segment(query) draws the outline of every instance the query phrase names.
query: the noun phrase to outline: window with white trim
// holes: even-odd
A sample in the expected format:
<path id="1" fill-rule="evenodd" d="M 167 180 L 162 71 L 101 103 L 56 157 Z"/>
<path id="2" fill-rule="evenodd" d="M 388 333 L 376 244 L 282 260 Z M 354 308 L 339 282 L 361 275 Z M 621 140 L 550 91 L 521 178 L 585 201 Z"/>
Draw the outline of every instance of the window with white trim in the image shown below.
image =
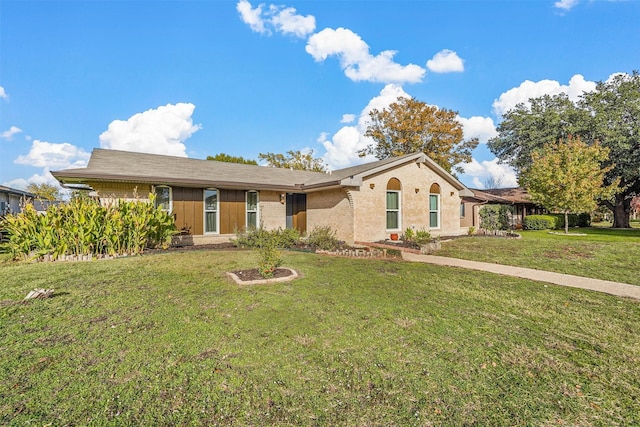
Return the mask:
<path id="1" fill-rule="evenodd" d="M 219 233 L 218 222 L 219 224 L 219 193 L 217 189 L 204 189 L 204 233 Z"/>
<path id="2" fill-rule="evenodd" d="M 387 183 L 386 200 L 386 230 L 401 230 L 401 184 L 399 180 L 395 178 L 391 178 Z"/>
<path id="3" fill-rule="evenodd" d="M 463 218 L 466 216 L 466 207 L 465 203 L 461 203 L 460 206 L 460 217 Z"/>
<path id="4" fill-rule="evenodd" d="M 430 228 L 440 228 L 440 187 L 437 183 L 430 186 L 429 203 L 429 224 Z"/>
<path id="5" fill-rule="evenodd" d="M 155 202 L 155 207 L 158 208 L 158 207 L 167 212 L 172 212 L 172 194 L 171 187 L 164 185 L 154 186 Z"/>
<path id="6" fill-rule="evenodd" d="M 258 228 L 259 220 L 258 216 L 259 194 L 257 191 L 246 191 L 246 225 L 247 229 L 252 228 Z"/>

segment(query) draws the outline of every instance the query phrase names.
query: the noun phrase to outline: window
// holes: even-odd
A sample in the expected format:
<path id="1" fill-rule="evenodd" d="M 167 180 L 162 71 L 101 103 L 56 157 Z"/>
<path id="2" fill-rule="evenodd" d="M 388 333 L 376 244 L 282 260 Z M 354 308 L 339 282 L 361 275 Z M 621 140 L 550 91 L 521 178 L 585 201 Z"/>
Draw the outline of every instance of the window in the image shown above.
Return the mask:
<path id="1" fill-rule="evenodd" d="M 258 209 L 259 199 L 257 191 L 246 191 L 246 228 L 258 228 Z"/>
<path id="2" fill-rule="evenodd" d="M 154 193 L 156 197 L 155 200 L 155 206 L 160 207 L 163 211 L 170 212 L 172 211 L 172 195 L 171 188 L 163 185 L 159 185 L 154 187 Z"/>
<path id="3" fill-rule="evenodd" d="M 466 216 L 466 212 L 465 203 L 461 203 L 460 206 L 460 217 L 463 218 Z"/>
<path id="4" fill-rule="evenodd" d="M 440 208 L 439 210 L 440 203 L 440 188 L 438 184 L 434 184 L 430 187 L 429 204 L 429 224 L 430 228 L 440 228 Z"/>
<path id="5" fill-rule="evenodd" d="M 401 212 L 400 210 L 401 202 L 400 198 L 401 194 L 401 185 L 399 180 L 395 178 L 391 178 L 387 184 L 386 201 L 386 226 L 387 230 L 397 230 L 401 229 Z"/>
<path id="6" fill-rule="evenodd" d="M 214 189 L 205 189 L 204 192 L 204 229 L 205 233 L 219 233 L 218 226 L 218 205 L 219 201 L 218 194 L 218 190 Z"/>

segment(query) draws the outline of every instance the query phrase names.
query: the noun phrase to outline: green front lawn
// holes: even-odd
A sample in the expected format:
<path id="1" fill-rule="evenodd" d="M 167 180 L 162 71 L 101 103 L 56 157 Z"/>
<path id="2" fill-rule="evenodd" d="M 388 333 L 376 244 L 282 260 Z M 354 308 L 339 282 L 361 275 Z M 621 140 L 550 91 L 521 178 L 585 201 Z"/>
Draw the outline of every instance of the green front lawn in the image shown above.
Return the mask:
<path id="1" fill-rule="evenodd" d="M 436 252 L 435 255 L 532 268 L 639 285 L 640 279 L 640 230 L 618 230 L 594 227 L 583 229 L 571 229 L 569 233 L 584 233 L 588 236 L 582 236 L 555 234 L 545 231 L 519 231 L 523 238 L 517 240 L 487 237 L 460 238 L 442 243 L 442 250 Z"/>
<path id="2" fill-rule="evenodd" d="M 400 261 L 342 259 L 303 253 L 285 253 L 285 264 L 301 272 L 302 278 L 289 283 L 243 287 L 228 282 L 223 272 L 254 266 L 252 252 L 184 251 L 100 262 L 0 265 L 0 425 L 460 425 L 640 425 L 640 302 L 602 294 L 482 273 Z M 21 304 L 20 300 L 34 287 L 56 288 L 56 297 Z"/>

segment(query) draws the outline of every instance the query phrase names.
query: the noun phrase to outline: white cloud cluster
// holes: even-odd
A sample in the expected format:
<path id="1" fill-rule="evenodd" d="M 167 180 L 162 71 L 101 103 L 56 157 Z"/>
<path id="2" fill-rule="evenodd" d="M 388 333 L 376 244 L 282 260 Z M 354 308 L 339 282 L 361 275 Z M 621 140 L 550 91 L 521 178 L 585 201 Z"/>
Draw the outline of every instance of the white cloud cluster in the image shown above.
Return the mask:
<path id="1" fill-rule="evenodd" d="M 463 125 L 463 134 L 465 139 L 478 138 L 480 143 L 486 143 L 489 139 L 498 135 L 495 124 L 492 119 L 488 117 L 474 116 L 467 118 L 459 116 L 456 119 Z"/>
<path id="2" fill-rule="evenodd" d="M 50 170 L 86 167 L 90 154 L 70 143 L 53 143 L 37 140 L 33 140 L 29 153 L 25 155 L 20 155 L 13 163 L 34 167 L 42 168 L 42 172 L 34 174 L 27 179 L 19 178 L 3 183 L 8 187 L 25 190 L 29 183 L 54 185 L 60 188 L 59 182 L 51 175 Z"/>
<path id="3" fill-rule="evenodd" d="M 283 34 L 290 34 L 300 38 L 304 38 L 315 30 L 315 17 L 311 15 L 304 16 L 296 13 L 296 9 L 292 7 L 285 7 L 273 5 L 273 4 L 266 8 L 261 4 L 254 8 L 248 0 L 240 0 L 236 6 L 242 20 L 254 31 L 263 34 L 270 34 L 272 29 Z"/>
<path id="4" fill-rule="evenodd" d="M 76 168 L 86 166 L 90 154 L 84 151 L 83 149 L 69 143 L 53 143 L 37 140 L 33 140 L 30 151 L 27 155 L 20 155 L 13 163 L 44 168 L 47 170 L 52 169 Z"/>
<path id="5" fill-rule="evenodd" d="M 464 61 L 458 56 L 456 52 L 446 49 L 444 49 L 435 54 L 433 58 L 427 61 L 426 65 L 429 70 L 433 72 L 438 73 L 460 72 L 464 71 Z"/>
<path id="6" fill-rule="evenodd" d="M 308 41 L 306 51 L 318 62 L 324 61 L 328 56 L 337 56 L 347 77 L 354 81 L 366 81 L 386 83 L 416 83 L 421 81 L 426 73 L 425 69 L 415 64 L 410 64 L 403 66 L 393 61 L 393 57 L 396 52 L 391 50 L 384 51 L 375 56 L 369 54 L 369 47 L 359 35 L 348 29 L 342 28 L 334 29 L 327 28 L 311 36 Z"/>
<path id="7" fill-rule="evenodd" d="M 26 179 L 22 178 L 17 178 L 3 183 L 2 185 L 12 188 L 22 190 L 24 191 L 30 183 L 41 184 L 46 183 L 61 188 L 59 183 L 51 174 L 48 170 L 44 170 L 42 174 L 37 173 Z"/>
<path id="8" fill-rule="evenodd" d="M 579 3 L 579 0 L 559 0 L 554 3 L 554 7 L 561 9 L 565 11 L 569 11 L 571 9 Z"/>
<path id="9" fill-rule="evenodd" d="M 401 65 L 393 61 L 396 50 L 386 50 L 376 55 L 370 54 L 370 48 L 359 35 L 348 29 L 342 28 L 327 28 L 310 36 L 307 41 L 306 50 L 316 61 L 321 62 L 332 56 L 338 57 L 346 76 L 353 81 L 365 81 L 387 83 L 416 83 L 422 81 L 427 69 L 415 64 Z M 239 0 L 236 6 L 241 18 L 253 31 L 263 34 L 270 34 L 274 31 L 284 34 L 291 34 L 303 39 L 314 32 L 316 26 L 315 17 L 311 15 L 304 16 L 296 13 L 296 8 L 261 4 L 255 7 L 247 0 Z M 432 71 L 440 73 L 464 71 L 463 61 L 455 52 L 444 49 L 426 63 Z"/>
<path id="10" fill-rule="evenodd" d="M 355 119 L 355 114 L 343 114 L 342 118 L 340 122 L 343 123 L 352 123 Z"/>
<path id="11" fill-rule="evenodd" d="M 0 139 L 11 140 L 12 140 L 13 136 L 17 134 L 22 132 L 23 131 L 19 128 L 15 126 L 11 126 L 9 129 L 1 133 L 0 134 Z"/>
<path id="12" fill-rule="evenodd" d="M 499 98 L 493 102 L 493 110 L 500 117 L 520 103 L 529 104 L 529 99 L 539 97 L 545 95 L 557 95 L 561 93 L 566 93 L 571 100 L 575 102 L 585 92 L 590 92 L 596 89 L 596 82 L 586 81 L 582 75 L 576 74 L 570 80 L 568 85 L 561 85 L 558 81 L 552 80 L 543 80 L 536 82 L 526 80 L 517 87 L 509 90 L 501 94 Z"/>
<path id="13" fill-rule="evenodd" d="M 190 103 L 179 103 L 174 105 L 169 104 L 134 115 L 127 120 L 116 120 L 110 123 L 107 130 L 99 136 L 101 148 L 112 149 L 187 157 L 186 148 L 184 141 L 201 128 L 201 126 L 193 124 L 192 115 L 196 106 Z"/>
<path id="14" fill-rule="evenodd" d="M 465 175 L 472 177 L 472 186 L 475 188 L 481 189 L 485 188 L 485 182 L 492 181 L 500 184 L 500 186 L 505 188 L 510 187 L 517 187 L 518 185 L 517 177 L 515 171 L 508 165 L 499 163 L 498 158 L 491 159 L 493 160 L 479 162 L 475 159 L 472 159 L 471 163 L 459 165 L 465 170 Z"/>
<path id="15" fill-rule="evenodd" d="M 357 152 L 363 149 L 373 142 L 371 139 L 364 136 L 365 132 L 370 120 L 369 113 L 374 108 L 381 110 L 387 107 L 392 103 L 396 101 L 398 97 L 411 97 L 400 86 L 392 84 L 388 84 L 381 91 L 379 95 L 371 99 L 359 116 L 357 124 L 341 127 L 330 139 L 328 134 L 324 133 L 317 140 L 322 144 L 326 151 L 323 157 L 324 162 L 333 170 L 369 161 L 376 160 L 372 157 L 359 158 Z"/>
<path id="16" fill-rule="evenodd" d="M 8 99 L 8 96 L 4 88 L 5 87 L 0 86 L 0 98 L 3 99 Z"/>

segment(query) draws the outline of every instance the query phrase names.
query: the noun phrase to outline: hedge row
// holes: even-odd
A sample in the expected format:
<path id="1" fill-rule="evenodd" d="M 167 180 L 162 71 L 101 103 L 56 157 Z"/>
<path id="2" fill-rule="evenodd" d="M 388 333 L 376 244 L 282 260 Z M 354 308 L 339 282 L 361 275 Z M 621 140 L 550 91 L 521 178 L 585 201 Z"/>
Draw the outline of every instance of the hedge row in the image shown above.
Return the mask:
<path id="1" fill-rule="evenodd" d="M 565 215 L 563 214 L 547 214 L 545 215 L 530 215 L 525 217 L 523 223 L 523 229 L 528 230 L 564 229 Z M 569 227 L 589 227 L 591 223 L 590 214 L 586 213 L 582 213 L 580 214 L 569 214 L 568 218 L 569 222 Z"/>

